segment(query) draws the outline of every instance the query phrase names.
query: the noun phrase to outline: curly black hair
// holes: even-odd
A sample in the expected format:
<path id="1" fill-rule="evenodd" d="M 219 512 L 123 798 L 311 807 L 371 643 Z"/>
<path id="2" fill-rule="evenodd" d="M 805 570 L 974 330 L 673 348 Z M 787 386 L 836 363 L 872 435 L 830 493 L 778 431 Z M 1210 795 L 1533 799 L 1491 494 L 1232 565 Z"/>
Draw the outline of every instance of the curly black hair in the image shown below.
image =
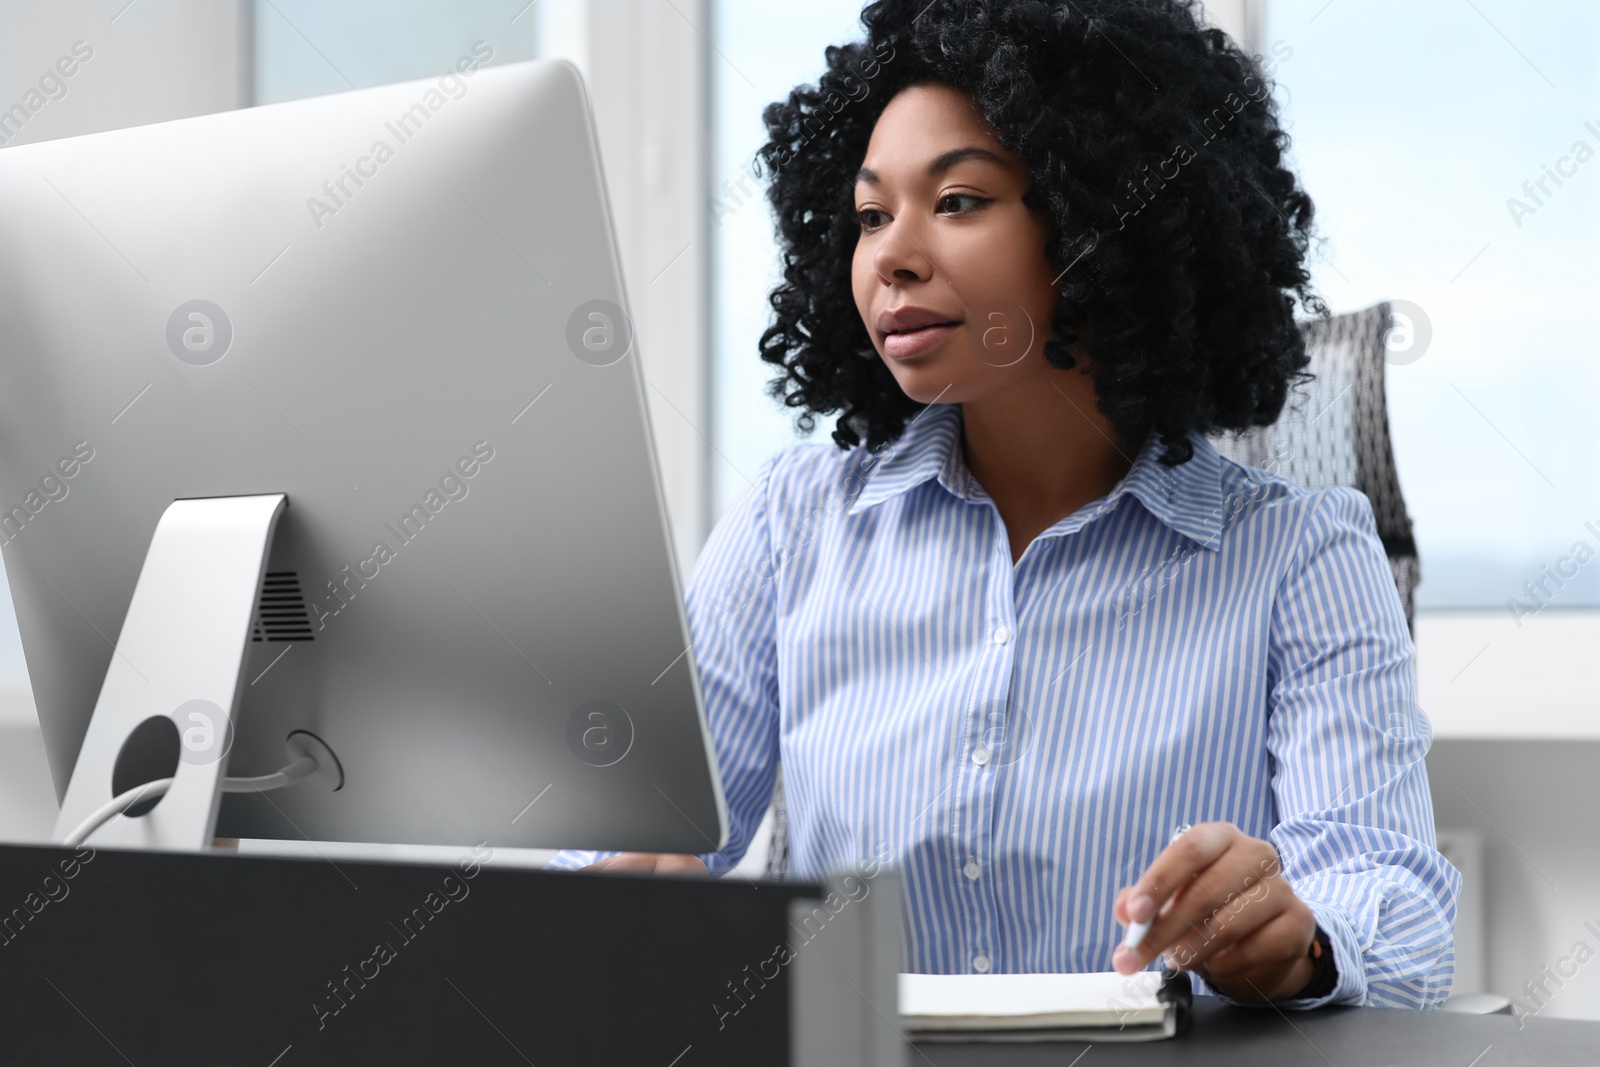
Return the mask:
<path id="1" fill-rule="evenodd" d="M 1124 441 L 1137 444 L 1157 433 L 1168 466 L 1193 458 L 1189 436 L 1274 423 L 1307 362 L 1292 295 L 1321 319 L 1329 316 L 1303 265 L 1311 239 L 1313 203 L 1281 161 L 1288 144 L 1263 67 L 1220 30 L 1205 26 L 1193 0 L 881 0 L 863 9 L 864 41 L 826 48 L 826 73 L 763 111 L 769 141 L 756 154 L 769 179 L 784 276 L 768 297 L 776 315 L 760 341 L 761 358 L 784 369 L 767 390 L 799 414 L 796 426 L 809 434 L 819 414 L 842 412 L 832 438 L 844 450 L 865 439 L 871 450 L 897 438 L 923 405 L 907 397 L 875 351 L 853 300 L 850 268 L 860 230 L 851 190 L 874 126 L 892 96 L 908 86 L 937 82 L 963 90 L 1032 173 L 1025 203 L 1051 225 L 1047 253 L 1057 273 L 1059 297 L 1044 357 L 1057 368 L 1072 369 L 1075 329 L 1092 320 L 1093 338 L 1085 346 L 1100 409 Z"/>

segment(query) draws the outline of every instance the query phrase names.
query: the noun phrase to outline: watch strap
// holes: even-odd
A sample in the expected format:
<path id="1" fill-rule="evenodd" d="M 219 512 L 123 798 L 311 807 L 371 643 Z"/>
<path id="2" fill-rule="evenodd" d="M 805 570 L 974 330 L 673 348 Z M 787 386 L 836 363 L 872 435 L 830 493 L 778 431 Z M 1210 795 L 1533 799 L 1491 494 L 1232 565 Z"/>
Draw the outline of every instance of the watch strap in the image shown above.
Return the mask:
<path id="1" fill-rule="evenodd" d="M 1338 974 L 1334 961 L 1331 939 L 1319 923 L 1316 928 L 1314 938 L 1308 950 L 1314 968 L 1313 975 L 1308 984 L 1290 999 L 1314 999 L 1324 997 L 1332 993 L 1337 986 Z"/>

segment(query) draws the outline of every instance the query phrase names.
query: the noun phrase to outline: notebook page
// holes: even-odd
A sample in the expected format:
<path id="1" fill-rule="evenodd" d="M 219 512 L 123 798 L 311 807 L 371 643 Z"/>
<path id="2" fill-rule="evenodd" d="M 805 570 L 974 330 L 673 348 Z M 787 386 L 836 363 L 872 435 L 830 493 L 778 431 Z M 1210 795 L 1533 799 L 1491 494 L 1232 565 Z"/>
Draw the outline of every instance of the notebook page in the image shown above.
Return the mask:
<path id="1" fill-rule="evenodd" d="M 1130 976 L 1109 972 L 1066 974 L 972 974 L 954 975 L 900 974 L 899 979 L 900 1014 L 915 1026 L 981 1027 L 1146 1024 L 1162 1020 L 1166 1006 L 1156 998 L 1162 978 L 1159 971 L 1143 971 Z"/>

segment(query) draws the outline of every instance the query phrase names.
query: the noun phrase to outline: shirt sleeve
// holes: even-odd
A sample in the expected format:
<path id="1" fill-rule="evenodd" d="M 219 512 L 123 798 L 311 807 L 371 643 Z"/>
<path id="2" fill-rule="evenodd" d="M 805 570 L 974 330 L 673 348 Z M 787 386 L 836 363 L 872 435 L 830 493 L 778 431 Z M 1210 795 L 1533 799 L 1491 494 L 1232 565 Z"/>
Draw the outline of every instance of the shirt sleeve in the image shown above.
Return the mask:
<path id="1" fill-rule="evenodd" d="M 1435 1008 L 1448 996 L 1454 970 L 1453 922 L 1462 878 L 1438 851 L 1425 760 L 1432 736 L 1427 717 L 1417 704 L 1413 645 L 1367 498 L 1351 488 L 1315 493 L 1298 547 L 1275 602 L 1269 658 L 1271 704 L 1268 731 L 1278 823 L 1270 834 L 1294 892 L 1309 905 L 1331 942 L 1338 983 L 1328 996 L 1287 1001 L 1281 1007 L 1311 1008 L 1330 1002 L 1407 1008 Z"/>
<path id="2" fill-rule="evenodd" d="M 770 802 L 778 766 L 779 699 L 776 630 L 776 586 L 781 565 L 773 546 L 768 510 L 770 479 L 785 454 L 781 451 L 763 462 L 753 481 L 718 522 L 697 561 L 684 598 L 692 649 L 730 823 L 728 843 L 722 851 L 700 855 L 714 875 L 727 874 L 745 854 Z M 551 859 L 546 870 L 572 870 L 595 862 L 613 852 L 564 850 Z"/>

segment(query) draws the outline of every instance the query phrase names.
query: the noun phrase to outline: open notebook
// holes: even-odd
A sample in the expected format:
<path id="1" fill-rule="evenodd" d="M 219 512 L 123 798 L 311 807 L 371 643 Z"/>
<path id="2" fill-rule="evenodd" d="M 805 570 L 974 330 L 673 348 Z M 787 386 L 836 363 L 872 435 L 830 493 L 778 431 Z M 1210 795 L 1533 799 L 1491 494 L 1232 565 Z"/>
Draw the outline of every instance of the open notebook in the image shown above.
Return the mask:
<path id="1" fill-rule="evenodd" d="M 1185 1026 L 1192 997 L 1186 973 L 1164 978 L 1160 971 L 1144 971 L 1128 977 L 1114 972 L 1063 974 L 968 974 L 948 975 L 903 973 L 899 975 L 899 1010 L 907 1033 L 916 1040 L 981 1041 L 1143 1041 L 1171 1037 Z"/>

